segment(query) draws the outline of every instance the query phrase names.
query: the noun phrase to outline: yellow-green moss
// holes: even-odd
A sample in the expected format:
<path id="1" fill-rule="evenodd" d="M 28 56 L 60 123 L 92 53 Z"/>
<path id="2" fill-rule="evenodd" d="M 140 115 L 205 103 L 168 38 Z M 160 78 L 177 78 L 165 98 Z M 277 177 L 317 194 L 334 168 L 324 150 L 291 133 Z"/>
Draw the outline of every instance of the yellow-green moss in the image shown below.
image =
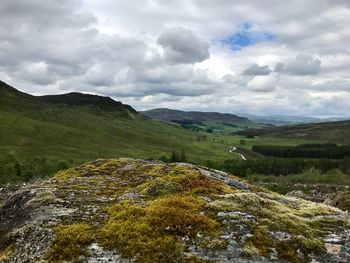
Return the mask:
<path id="1" fill-rule="evenodd" d="M 307 255 L 313 252 L 320 254 L 325 252 L 322 239 L 326 231 L 330 231 L 340 224 L 347 224 L 340 219 L 335 220 L 330 215 L 339 214 L 339 210 L 325 205 L 319 205 L 298 199 L 285 197 L 253 186 L 250 192 L 245 192 L 232 188 L 220 181 L 213 180 L 204 175 L 195 167 L 187 165 L 154 163 L 146 165 L 137 161 L 117 160 L 109 160 L 91 163 L 56 174 L 56 179 L 64 179 L 58 186 L 72 190 L 88 190 L 91 185 L 99 187 L 92 187 L 89 195 L 105 196 L 112 200 L 125 193 L 137 193 L 134 202 L 123 202 L 108 208 L 109 218 L 106 222 L 100 222 L 103 227 L 92 230 L 88 225 L 80 224 L 59 227 L 55 229 L 57 236 L 54 242 L 53 250 L 49 257 L 50 261 L 61 260 L 74 260 L 77 256 L 85 253 L 84 247 L 93 241 L 94 233 L 96 233 L 96 241 L 106 248 L 119 251 L 124 257 L 141 262 L 202 262 L 199 258 L 187 253 L 183 237 L 195 239 L 198 233 L 205 233 L 201 243 L 205 249 L 224 249 L 228 245 L 219 238 L 223 226 L 215 220 L 218 212 L 239 211 L 254 216 L 255 220 L 241 215 L 242 223 L 249 228 L 252 236 L 244 242 L 244 249 L 252 256 L 256 255 L 268 257 L 273 248 L 282 260 L 297 263 L 307 261 Z M 291 236 L 289 240 L 279 241 L 272 236 L 275 231 L 287 232 Z M 72 233 L 82 227 L 82 236 L 75 237 Z M 90 175 L 82 181 L 80 171 Z M 212 202 L 202 201 L 203 196 L 209 197 Z M 236 219 L 240 220 L 239 212 Z M 124 170 L 120 168 L 127 165 Z M 70 239 L 64 236 L 74 237 Z"/>
<path id="2" fill-rule="evenodd" d="M 189 253 L 185 253 L 185 258 L 184 262 L 189 263 L 210 263 L 208 262 L 212 263 L 212 261 L 210 260 L 206 260 L 202 258 L 197 257 Z"/>
<path id="3" fill-rule="evenodd" d="M 91 171 L 97 171 L 102 174 L 108 174 L 115 175 L 119 175 L 118 170 L 120 167 L 124 166 L 128 163 L 126 160 L 120 159 L 108 159 L 110 160 L 105 160 L 103 163 L 99 163 L 99 165 L 95 165 L 97 166 Z"/>
<path id="4" fill-rule="evenodd" d="M 343 193 L 336 194 L 338 195 L 329 203 L 332 205 L 341 209 L 345 211 L 350 211 L 350 192 L 343 192 Z"/>
<path id="5" fill-rule="evenodd" d="M 164 170 L 164 165 L 162 164 L 158 164 L 150 166 L 150 168 L 144 173 L 149 176 L 156 177 L 164 176 L 167 173 Z"/>
<path id="6" fill-rule="evenodd" d="M 204 215 L 199 214 L 204 209 L 206 202 L 195 197 L 176 195 L 159 199 L 151 202 L 147 208 L 148 216 L 148 220 L 155 230 L 164 231 L 165 228 L 171 228 L 167 231 L 178 235 L 194 237 L 199 232 L 209 232 L 213 231 L 218 227 L 218 223 Z"/>
<path id="7" fill-rule="evenodd" d="M 297 251 L 298 250 L 293 247 L 295 246 L 292 242 L 288 241 L 281 241 L 283 242 L 279 242 L 275 247 L 277 251 L 280 258 L 287 262 L 294 263 L 303 263 L 307 262 L 307 259 L 305 258 L 301 258 Z"/>
<path id="8" fill-rule="evenodd" d="M 40 203 L 49 203 L 55 201 L 57 199 L 53 192 L 49 191 L 45 191 L 38 193 L 36 199 L 37 202 Z"/>
<path id="9" fill-rule="evenodd" d="M 187 196 L 175 195 L 158 199 L 150 202 L 148 206 L 144 207 L 127 202 L 120 203 L 113 206 L 109 209 L 110 218 L 101 231 L 101 241 L 104 246 L 110 249 L 118 249 L 125 256 L 129 258 L 137 257 L 137 262 L 165 262 L 184 261 L 184 252 L 185 248 L 180 238 L 184 236 L 194 237 L 199 232 L 211 233 L 218 230 L 218 223 L 204 215 L 200 214 L 206 203 L 199 199 Z"/>
<path id="10" fill-rule="evenodd" d="M 216 250 L 220 251 L 221 250 L 225 250 L 229 244 L 229 242 L 227 239 L 223 239 L 218 235 L 213 237 L 212 236 L 208 236 L 204 237 L 201 241 L 200 247 L 206 250 L 212 250 L 212 251 Z"/>
<path id="11" fill-rule="evenodd" d="M 138 262 L 164 262 L 171 259 L 180 257 L 183 249 L 180 242 L 173 236 L 164 234 L 160 235 L 154 232 L 151 225 L 146 221 L 147 215 L 146 210 L 139 206 L 127 203 L 124 203 L 113 206 L 110 210 L 111 216 L 106 225 L 102 228 L 100 236 L 101 236 L 102 245 L 110 249 L 117 249 L 122 252 L 124 257 L 133 258 L 139 255 Z"/>
<path id="12" fill-rule="evenodd" d="M 252 237 L 247 240 L 246 241 L 244 245 L 247 248 L 254 251 L 255 249 L 258 253 L 258 254 L 265 257 L 269 255 L 271 251 L 270 251 L 274 244 L 269 234 L 268 235 L 268 230 L 266 226 L 259 226 L 257 225 L 252 227 L 251 231 Z"/>
<path id="13" fill-rule="evenodd" d="M 147 183 L 146 184 L 141 186 L 141 193 L 146 195 L 150 197 L 155 197 L 165 195 L 178 193 L 181 189 L 181 188 L 180 184 L 172 180 L 166 180 L 162 178 L 157 178 Z"/>
<path id="14" fill-rule="evenodd" d="M 212 180 L 205 176 L 206 175 L 199 174 L 195 174 L 193 175 L 182 176 L 178 179 L 178 183 L 181 185 L 182 191 L 189 192 L 193 194 L 215 194 L 224 193 L 222 192 L 230 193 L 235 192 L 221 182 Z"/>
<path id="15" fill-rule="evenodd" d="M 76 224 L 66 225 L 59 225 L 54 228 L 56 235 L 50 252 L 47 258 L 50 262 L 67 261 L 73 261 L 77 259 L 81 255 L 86 255 L 85 249 L 88 245 L 92 243 L 94 239 L 94 232 L 91 226 L 87 224 L 81 223 Z"/>
<path id="16" fill-rule="evenodd" d="M 10 245 L 7 247 L 2 251 L 0 251 L 0 262 L 6 262 L 4 261 L 9 260 L 13 253 L 13 245 Z"/>
<path id="17" fill-rule="evenodd" d="M 258 254 L 265 256 L 269 254 L 269 247 L 275 247 L 278 251 L 281 258 L 291 262 L 300 262 L 307 261 L 307 256 L 310 252 L 321 254 L 326 252 L 323 243 L 323 237 L 326 232 L 334 230 L 338 225 L 344 224 L 341 219 L 336 220 L 328 215 L 339 215 L 339 210 L 325 205 L 279 196 L 270 195 L 266 192 L 262 193 L 252 193 L 239 192 L 226 195 L 225 197 L 210 204 L 210 208 L 216 211 L 240 211 L 254 216 L 257 220 L 258 228 L 254 225 L 250 225 L 253 237 L 248 239 L 245 245 L 248 251 L 258 252 Z M 276 231 L 288 232 L 291 236 L 290 244 L 288 250 L 284 249 L 285 244 L 278 242 L 273 243 L 267 231 L 277 232 Z M 297 250 L 301 251 L 305 255 L 305 259 L 297 253 Z M 296 258 L 291 261 L 290 258 Z"/>
<path id="18" fill-rule="evenodd" d="M 60 180 L 64 180 L 64 181 L 68 179 L 69 178 L 81 177 L 84 175 L 76 169 L 74 168 L 72 168 L 67 170 L 61 171 L 60 171 L 53 177 L 56 179 Z"/>
<path id="19" fill-rule="evenodd" d="M 188 175 L 200 174 L 201 173 L 192 166 L 190 165 L 182 165 L 174 164 L 173 166 L 172 164 L 170 171 L 167 173 L 171 176 Z"/>
<path id="20" fill-rule="evenodd" d="M 182 193 L 185 195 L 213 195 L 225 193 L 234 193 L 235 191 L 223 183 L 218 181 L 212 180 L 207 177 L 191 166 L 181 165 L 173 165 L 170 170 L 168 166 L 166 170 L 164 165 L 159 164 L 152 167 L 146 172 L 147 175 L 151 175 L 155 179 L 150 178 L 135 188 L 136 191 L 147 197 L 153 198 L 161 196 Z"/>

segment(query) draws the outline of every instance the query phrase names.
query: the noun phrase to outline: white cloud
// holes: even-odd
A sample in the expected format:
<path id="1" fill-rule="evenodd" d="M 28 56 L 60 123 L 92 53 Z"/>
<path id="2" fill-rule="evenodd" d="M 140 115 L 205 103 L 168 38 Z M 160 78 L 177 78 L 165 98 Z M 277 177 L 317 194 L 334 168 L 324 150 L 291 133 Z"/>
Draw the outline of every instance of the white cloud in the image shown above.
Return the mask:
<path id="1" fill-rule="evenodd" d="M 269 92 L 273 91 L 276 87 L 277 85 L 277 81 L 275 77 L 273 76 L 255 76 L 252 80 L 248 82 L 247 87 L 252 90 L 258 92 Z"/>
<path id="2" fill-rule="evenodd" d="M 350 12 L 348 1 L 336 0 L 303 1 L 297 0 L 287 3 L 276 0 L 259 1 L 255 0 L 240 1 L 222 0 L 181 0 L 176 2 L 167 0 L 133 1 L 91 0 L 2 0 L 0 4 L 0 78 L 22 90 L 37 94 L 49 94 L 71 91 L 81 91 L 113 96 L 139 108 L 167 107 L 234 112 L 275 113 L 317 115 L 349 115 L 350 85 L 350 29 L 346 26 L 349 22 Z M 268 34 L 272 39 L 254 43 L 240 35 L 244 24 L 249 25 L 249 36 Z M 221 43 L 233 37 L 242 48 L 233 51 L 228 44 Z"/>

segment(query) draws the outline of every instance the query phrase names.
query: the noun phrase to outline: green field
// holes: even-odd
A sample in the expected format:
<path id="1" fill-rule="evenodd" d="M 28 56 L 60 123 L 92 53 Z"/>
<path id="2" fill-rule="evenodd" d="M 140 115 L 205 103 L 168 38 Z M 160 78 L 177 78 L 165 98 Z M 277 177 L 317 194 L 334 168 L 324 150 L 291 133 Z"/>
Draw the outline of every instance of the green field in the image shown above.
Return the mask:
<path id="1" fill-rule="evenodd" d="M 350 144 L 350 138 L 349 134 L 350 128 L 350 121 L 349 120 L 345 121 L 341 121 L 320 123 L 301 124 L 295 125 L 290 125 L 274 127 L 262 129 L 250 129 L 236 132 L 237 135 L 250 136 L 268 137 L 277 138 L 287 138 L 293 140 L 305 139 L 306 140 L 317 141 L 321 140 L 321 141 L 334 143 L 345 144 Z"/>

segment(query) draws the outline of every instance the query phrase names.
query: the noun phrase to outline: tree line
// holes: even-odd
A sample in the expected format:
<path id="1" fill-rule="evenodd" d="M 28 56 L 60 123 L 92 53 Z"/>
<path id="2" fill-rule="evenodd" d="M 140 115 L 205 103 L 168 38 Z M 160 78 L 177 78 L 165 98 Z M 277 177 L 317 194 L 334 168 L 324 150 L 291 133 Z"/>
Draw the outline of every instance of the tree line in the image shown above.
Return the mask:
<path id="1" fill-rule="evenodd" d="M 342 159 L 346 157 L 350 157 L 350 145 L 340 145 L 328 143 L 326 144 L 303 144 L 295 146 L 287 146 L 265 145 L 254 145 L 251 149 L 255 152 L 264 155 L 285 158 L 308 158 L 331 159 Z"/>
<path id="2" fill-rule="evenodd" d="M 345 157 L 347 158 L 337 160 L 323 159 L 306 159 L 308 160 L 300 159 L 272 158 L 267 158 L 252 160 L 254 159 L 249 159 L 245 161 L 232 159 L 226 160 L 222 162 L 207 161 L 206 166 L 216 169 L 225 171 L 238 176 L 244 177 L 255 174 L 279 176 L 280 175 L 298 174 L 310 169 L 315 169 L 319 170 L 323 173 L 333 170 L 337 169 L 346 174 L 350 174 L 350 157 Z"/>
<path id="3" fill-rule="evenodd" d="M 177 162 L 185 162 L 187 161 L 187 157 L 185 152 L 184 149 L 180 149 L 182 150 L 179 152 L 175 150 L 174 150 L 170 153 L 169 157 L 168 157 L 164 155 L 158 159 L 164 162 L 170 163 Z"/>
<path id="4" fill-rule="evenodd" d="M 52 175 L 57 172 L 68 168 L 72 166 L 73 160 L 65 161 L 67 160 L 48 160 L 45 158 L 29 158 L 22 160 L 18 160 L 15 156 L 11 155 L 0 157 L 0 184 L 11 182 L 16 182 L 29 181 L 34 178 L 39 178 L 46 177 Z"/>

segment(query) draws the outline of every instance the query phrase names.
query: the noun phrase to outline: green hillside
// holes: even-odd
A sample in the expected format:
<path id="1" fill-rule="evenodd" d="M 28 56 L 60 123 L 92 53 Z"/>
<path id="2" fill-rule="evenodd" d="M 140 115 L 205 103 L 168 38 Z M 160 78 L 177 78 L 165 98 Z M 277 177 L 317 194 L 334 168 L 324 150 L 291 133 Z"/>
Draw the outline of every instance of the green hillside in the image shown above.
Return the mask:
<path id="1" fill-rule="evenodd" d="M 35 97 L 21 92 L 0 81 L 0 160 L 10 156 L 19 161 L 30 159 L 64 160 L 68 162 L 77 163 L 98 158 L 123 157 L 146 158 L 158 158 L 165 154 L 168 158 L 173 150 L 179 152 L 183 149 L 189 162 L 197 162 L 208 159 L 216 160 L 229 158 L 230 154 L 224 144 L 212 139 L 208 133 L 195 132 L 171 125 L 166 124 L 140 116 L 133 108 L 106 97 L 76 93 L 54 96 Z M 3 168 L 0 163 L 0 175 Z"/>
<path id="2" fill-rule="evenodd" d="M 140 112 L 140 114 L 153 119 L 171 123 L 180 125 L 184 128 L 195 130 L 209 130 L 215 132 L 219 132 L 224 133 L 244 129 L 261 127 L 261 125 L 251 122 L 249 119 L 232 114 L 225 113 L 211 112 L 188 111 L 184 111 L 169 109 L 156 109 L 145 111 Z"/>
<path id="3" fill-rule="evenodd" d="M 282 138 L 299 139 L 318 140 L 335 143 L 350 144 L 350 138 L 349 134 L 350 128 L 350 121 L 336 121 L 338 122 L 315 123 L 307 124 L 303 124 L 283 126 L 261 129 L 249 129 L 235 132 L 234 135 L 253 136 L 275 137 Z"/>

